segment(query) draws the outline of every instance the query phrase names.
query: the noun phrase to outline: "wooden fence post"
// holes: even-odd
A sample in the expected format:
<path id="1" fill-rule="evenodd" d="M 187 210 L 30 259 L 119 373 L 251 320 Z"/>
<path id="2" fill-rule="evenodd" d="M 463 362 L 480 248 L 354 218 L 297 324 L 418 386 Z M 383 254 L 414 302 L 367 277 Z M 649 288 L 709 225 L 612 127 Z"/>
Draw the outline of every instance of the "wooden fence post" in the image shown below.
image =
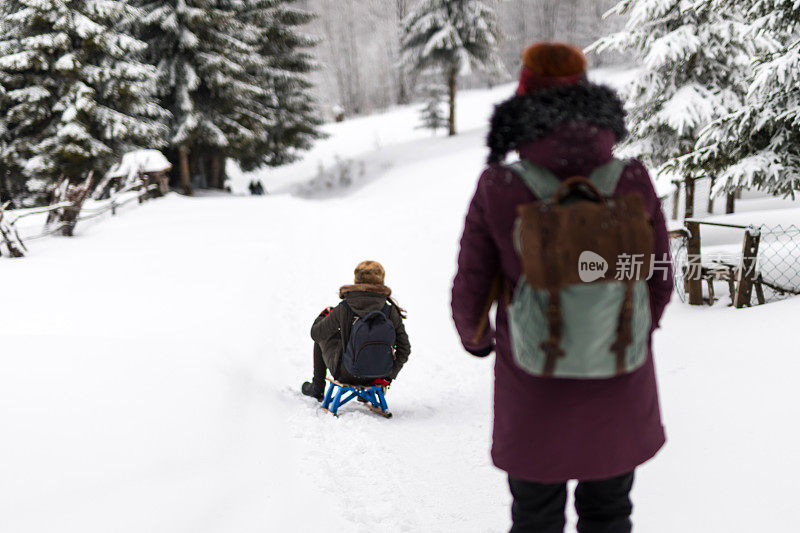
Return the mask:
<path id="1" fill-rule="evenodd" d="M 21 249 L 24 245 L 19 237 L 18 233 L 10 227 L 7 227 L 3 221 L 4 216 L 4 212 L 10 204 L 10 200 L 0 204 L 0 245 L 4 242 L 10 256 L 16 258 L 25 256 Z M 0 251 L 0 255 L 2 255 L 1 250 Z"/>
<path id="2" fill-rule="evenodd" d="M 735 192 L 730 191 L 726 193 L 726 209 L 725 214 L 734 214 L 736 196 Z"/>
<path id="3" fill-rule="evenodd" d="M 714 196 L 713 191 L 715 182 L 715 178 L 712 177 L 710 182 L 709 189 L 707 207 L 707 214 L 713 214 L 714 210 Z"/>
<path id="4" fill-rule="evenodd" d="M 750 305 L 751 296 L 754 280 L 758 277 L 757 272 L 756 265 L 760 240 L 760 230 L 752 228 L 745 231 L 741 264 L 737 275 L 736 292 L 734 299 L 734 307 L 739 308 Z"/>
<path id="5" fill-rule="evenodd" d="M 690 305 L 703 305 L 702 290 L 701 267 L 701 250 L 700 227 L 699 222 L 695 221 L 686 221 L 685 225 L 689 233 L 687 240 L 687 252 L 688 266 L 685 279 L 688 293 Z"/>
<path id="6" fill-rule="evenodd" d="M 684 219 L 691 218 L 694 216 L 695 190 L 695 182 L 694 178 L 685 178 L 684 182 L 685 184 L 685 206 Z"/>
<path id="7" fill-rule="evenodd" d="M 673 180 L 672 183 L 676 186 L 675 190 L 673 194 L 672 213 L 672 219 L 677 220 L 679 216 L 680 204 L 679 199 L 680 201 L 681 182 L 678 180 Z"/>
<path id="8" fill-rule="evenodd" d="M 218 189 L 222 189 L 221 168 L 221 155 L 219 151 L 215 150 L 210 152 L 209 156 L 210 160 L 208 165 L 209 171 L 209 178 L 208 184 L 210 188 Z"/>
<path id="9" fill-rule="evenodd" d="M 94 170 L 90 170 L 84 182 L 80 185 L 70 185 L 67 179 L 66 186 L 63 190 L 63 198 L 56 198 L 56 203 L 63 201 L 71 203 L 59 210 L 57 219 L 61 224 L 61 235 L 70 237 L 74 235 L 74 228 L 78 221 L 83 204 L 89 196 L 94 184 Z"/>
<path id="10" fill-rule="evenodd" d="M 189 164 L 189 152 L 188 148 L 184 146 L 180 146 L 178 149 L 179 159 L 179 172 L 183 195 L 192 195 L 192 189 Z"/>

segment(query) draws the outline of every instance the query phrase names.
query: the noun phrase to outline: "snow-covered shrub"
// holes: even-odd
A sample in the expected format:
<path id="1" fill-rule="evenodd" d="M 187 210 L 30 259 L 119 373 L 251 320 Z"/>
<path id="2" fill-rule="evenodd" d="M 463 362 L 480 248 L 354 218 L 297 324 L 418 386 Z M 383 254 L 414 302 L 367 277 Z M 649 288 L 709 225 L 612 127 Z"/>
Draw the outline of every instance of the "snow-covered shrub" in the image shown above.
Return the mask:
<path id="1" fill-rule="evenodd" d="M 318 168 L 317 176 L 305 183 L 298 186 L 295 191 L 299 196 L 313 196 L 322 195 L 339 191 L 350 187 L 355 184 L 358 178 L 362 178 L 365 174 L 365 167 L 363 162 L 357 163 L 351 159 L 346 159 L 336 156 L 334 165 L 326 169 L 321 163 Z"/>
<path id="2" fill-rule="evenodd" d="M 447 120 L 442 110 L 442 106 L 444 102 L 444 90 L 439 84 L 433 83 L 429 83 L 423 87 L 421 91 L 425 97 L 425 105 L 420 111 L 420 124 L 418 128 L 430 129 L 434 135 L 438 130 L 446 128 L 447 124 Z"/>

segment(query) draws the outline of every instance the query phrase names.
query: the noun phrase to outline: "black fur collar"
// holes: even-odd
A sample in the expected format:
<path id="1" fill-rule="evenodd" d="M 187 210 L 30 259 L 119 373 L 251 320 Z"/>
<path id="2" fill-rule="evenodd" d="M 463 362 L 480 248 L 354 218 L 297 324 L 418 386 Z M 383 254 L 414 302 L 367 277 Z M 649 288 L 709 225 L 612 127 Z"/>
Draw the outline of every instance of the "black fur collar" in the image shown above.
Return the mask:
<path id="1" fill-rule="evenodd" d="M 491 122 L 490 132 L 487 139 L 487 144 L 490 149 L 489 163 L 502 163 L 508 152 L 518 149 L 524 143 L 538 140 L 544 137 L 556 126 L 565 122 L 578 121 L 613 130 L 619 142 L 626 137 L 625 113 L 622 102 L 614 91 L 607 87 L 584 81 L 571 85 L 541 90 L 529 95 L 516 95 L 496 106 Z"/>

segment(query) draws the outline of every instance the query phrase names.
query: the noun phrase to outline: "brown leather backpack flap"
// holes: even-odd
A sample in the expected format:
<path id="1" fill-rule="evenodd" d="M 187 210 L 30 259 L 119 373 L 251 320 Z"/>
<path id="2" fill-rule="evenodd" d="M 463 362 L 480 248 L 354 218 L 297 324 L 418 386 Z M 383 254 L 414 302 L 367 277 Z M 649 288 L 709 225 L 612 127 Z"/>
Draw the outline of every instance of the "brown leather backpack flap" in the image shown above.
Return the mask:
<path id="1" fill-rule="evenodd" d="M 518 218 L 517 223 L 518 225 L 516 239 L 518 239 L 517 246 L 524 274 L 528 283 L 535 288 L 547 288 L 547 282 L 545 274 L 548 260 L 545 249 L 550 247 L 543 242 L 548 234 L 557 232 L 557 224 L 552 224 L 552 217 L 544 216 L 550 208 L 546 202 L 539 201 L 517 206 Z"/>
<path id="2" fill-rule="evenodd" d="M 619 279 L 630 280 L 646 278 L 650 271 L 653 248 L 652 228 L 641 197 L 638 193 L 608 198 L 607 203 L 584 201 L 563 205 L 539 201 L 518 206 L 520 258 L 527 281 L 535 289 L 554 289 L 585 282 L 587 269 L 605 274 L 590 281 L 597 282 Z"/>
<path id="3" fill-rule="evenodd" d="M 646 280 L 651 272 L 654 256 L 654 238 L 652 221 L 646 209 L 642 195 L 635 193 L 630 193 L 616 198 L 615 209 L 618 219 L 622 222 L 620 248 L 617 257 L 621 259 L 615 267 L 614 272 L 615 277 L 625 280 Z M 626 272 L 632 269 L 628 267 L 632 267 L 633 272 Z M 630 256 L 623 258 L 623 254 Z"/>

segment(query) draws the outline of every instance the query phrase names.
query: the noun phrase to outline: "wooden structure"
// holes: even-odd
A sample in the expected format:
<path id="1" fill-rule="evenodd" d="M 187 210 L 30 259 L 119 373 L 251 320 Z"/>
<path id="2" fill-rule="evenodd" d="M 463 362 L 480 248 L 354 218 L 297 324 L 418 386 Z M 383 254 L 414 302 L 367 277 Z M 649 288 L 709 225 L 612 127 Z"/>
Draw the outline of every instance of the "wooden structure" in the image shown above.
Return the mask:
<path id="1" fill-rule="evenodd" d="M 685 225 L 688 233 L 687 244 L 688 270 L 684 275 L 684 279 L 689 297 L 689 303 L 692 305 L 703 305 L 702 288 L 701 257 L 700 225 L 698 221 L 686 221 Z"/>
<path id="2" fill-rule="evenodd" d="M 164 155 L 157 150 L 135 150 L 124 155 L 121 161 L 110 170 L 98 185 L 93 195 L 95 199 L 107 199 L 116 191 L 125 190 L 135 190 L 148 191 L 148 197 L 157 197 L 165 195 L 169 192 L 169 176 L 172 166 Z M 140 197 L 140 202 L 145 198 Z"/>
<path id="3" fill-rule="evenodd" d="M 169 152 L 169 157 L 176 161 L 177 171 L 174 184 L 181 190 L 182 194 L 191 195 L 194 189 L 225 189 L 227 154 L 218 147 L 198 146 L 181 146 Z"/>
<path id="4" fill-rule="evenodd" d="M 4 221 L 4 217 L 6 210 L 10 203 L 11 202 L 6 202 L 0 205 L 0 244 L 5 246 L 8 255 L 15 258 L 24 256 L 25 246 L 20 237 L 16 229 L 11 227 Z M 2 247 L 0 246 L 0 255 L 2 255 Z"/>
<path id="5" fill-rule="evenodd" d="M 56 223 L 60 226 L 60 233 L 65 236 L 72 236 L 77 221 L 84 202 L 89 196 L 94 184 L 94 172 L 90 171 L 83 182 L 77 185 L 73 184 L 63 176 L 51 193 L 51 199 L 50 204 L 54 206 L 60 206 L 50 211 L 47 221 L 47 226 Z"/>
<path id="6" fill-rule="evenodd" d="M 764 279 L 758 268 L 758 255 L 760 240 L 760 231 L 756 227 L 694 220 L 685 220 L 686 231 L 680 230 L 670 233 L 673 237 L 682 232 L 687 241 L 687 267 L 683 273 L 683 282 L 691 305 L 713 304 L 716 299 L 714 292 L 714 281 L 727 281 L 733 306 L 739 308 L 751 305 L 753 290 L 760 305 L 766 302 L 763 286 L 771 286 Z M 738 266 L 718 260 L 706 264 L 702 263 L 700 225 L 724 227 L 744 230 L 742 254 Z M 703 283 L 708 287 L 708 298 L 703 297 Z"/>
<path id="7" fill-rule="evenodd" d="M 751 295 L 755 281 L 760 281 L 757 284 L 757 293 L 759 297 L 759 303 L 764 304 L 764 298 L 762 284 L 760 283 L 761 275 L 757 271 L 757 259 L 760 240 L 760 232 L 754 228 L 750 228 L 745 231 L 743 246 L 741 265 L 737 272 L 736 285 L 736 291 L 734 301 L 734 306 L 738 308 L 750 305 Z"/>

